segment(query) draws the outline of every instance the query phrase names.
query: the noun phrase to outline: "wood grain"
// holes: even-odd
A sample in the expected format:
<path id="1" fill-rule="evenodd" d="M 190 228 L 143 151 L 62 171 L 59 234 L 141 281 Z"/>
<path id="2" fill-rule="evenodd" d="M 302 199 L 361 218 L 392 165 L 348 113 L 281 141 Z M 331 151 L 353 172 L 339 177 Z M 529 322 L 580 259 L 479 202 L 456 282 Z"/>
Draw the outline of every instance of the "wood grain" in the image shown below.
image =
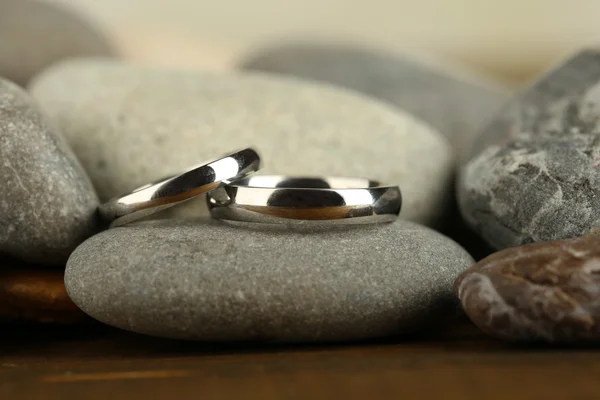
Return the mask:
<path id="1" fill-rule="evenodd" d="M 67 294 L 64 283 L 64 271 L 58 270 L 27 269 L 14 266 L 2 257 L 0 266 L 4 269 L 0 270 L 0 321 L 8 320 L 29 322 L 31 321 L 68 324 L 86 322 L 88 318 L 70 299 Z"/>
<path id="2" fill-rule="evenodd" d="M 435 335 L 422 335 L 386 341 L 329 345 L 296 345 L 206 344 L 155 339 L 110 329 L 99 325 L 78 331 L 72 328 L 48 329 L 44 332 L 34 326 L 17 330 L 12 326 L 0 326 L 0 399 L 7 399 L 151 399 L 174 399 L 180 396 L 207 399 L 385 399 L 389 398 L 498 399 L 594 399 L 600 396 L 600 359 L 596 348 L 513 347 L 483 336 L 473 326 L 464 324 Z"/>

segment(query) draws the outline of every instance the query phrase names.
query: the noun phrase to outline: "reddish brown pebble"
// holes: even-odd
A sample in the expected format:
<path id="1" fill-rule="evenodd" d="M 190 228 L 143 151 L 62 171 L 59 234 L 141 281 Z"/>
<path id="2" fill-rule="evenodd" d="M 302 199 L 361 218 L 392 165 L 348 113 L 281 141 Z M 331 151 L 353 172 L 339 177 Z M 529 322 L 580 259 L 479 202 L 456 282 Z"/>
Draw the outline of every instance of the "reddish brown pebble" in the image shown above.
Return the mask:
<path id="1" fill-rule="evenodd" d="M 64 271 L 58 271 L 16 270 L 0 271 L 0 321 L 46 322 L 57 323 L 75 323 L 88 319 L 83 312 L 77 308 L 67 295 L 64 284 Z"/>
<path id="2" fill-rule="evenodd" d="M 568 343 L 600 341 L 600 236 L 591 235 L 579 238 L 532 244 L 500 251 L 482 260 L 462 273 L 455 283 L 455 290 L 467 315 L 480 329 L 493 336 L 510 341 L 543 341 L 559 343 Z"/>

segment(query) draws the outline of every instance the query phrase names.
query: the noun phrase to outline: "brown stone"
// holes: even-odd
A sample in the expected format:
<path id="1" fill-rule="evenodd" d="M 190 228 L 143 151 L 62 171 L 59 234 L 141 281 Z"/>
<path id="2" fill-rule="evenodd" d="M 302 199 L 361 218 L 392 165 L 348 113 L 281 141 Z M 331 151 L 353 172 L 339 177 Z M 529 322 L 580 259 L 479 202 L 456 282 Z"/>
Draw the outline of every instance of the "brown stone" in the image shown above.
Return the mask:
<path id="1" fill-rule="evenodd" d="M 462 273 L 455 283 L 455 290 L 467 315 L 481 329 L 492 336 L 513 341 L 542 341 L 562 343 L 600 341 L 600 235 L 589 235 L 580 238 L 531 244 L 498 252 L 482 260 Z"/>
<path id="2" fill-rule="evenodd" d="M 64 284 L 64 274 L 63 270 L 49 271 L 8 269 L 0 272 L 0 321 L 46 322 L 53 323 L 73 323 L 83 321 L 87 318 L 83 312 L 77 308 L 67 295 Z"/>

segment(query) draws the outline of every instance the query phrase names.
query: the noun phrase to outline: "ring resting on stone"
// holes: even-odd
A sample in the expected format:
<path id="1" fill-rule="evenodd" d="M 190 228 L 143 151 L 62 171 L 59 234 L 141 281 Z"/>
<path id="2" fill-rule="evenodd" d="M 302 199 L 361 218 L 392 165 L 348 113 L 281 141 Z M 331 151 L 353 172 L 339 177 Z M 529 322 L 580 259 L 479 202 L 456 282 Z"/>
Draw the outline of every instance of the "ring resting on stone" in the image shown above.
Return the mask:
<path id="1" fill-rule="evenodd" d="M 399 186 L 382 186 L 379 182 L 360 178 L 326 177 L 252 176 L 229 184 L 212 191 L 207 196 L 207 202 L 212 216 L 217 219 L 264 223 L 323 223 L 360 224 L 390 222 L 396 220 L 401 208 L 402 198 Z"/>
<path id="2" fill-rule="evenodd" d="M 109 222 L 111 227 L 123 225 L 191 199 L 199 195 L 218 188 L 231 182 L 245 177 L 260 168 L 260 158 L 256 151 L 249 147 L 240 151 L 234 152 L 212 161 L 197 165 L 180 174 L 141 187 L 124 196 L 112 199 L 99 207 L 100 215 Z"/>

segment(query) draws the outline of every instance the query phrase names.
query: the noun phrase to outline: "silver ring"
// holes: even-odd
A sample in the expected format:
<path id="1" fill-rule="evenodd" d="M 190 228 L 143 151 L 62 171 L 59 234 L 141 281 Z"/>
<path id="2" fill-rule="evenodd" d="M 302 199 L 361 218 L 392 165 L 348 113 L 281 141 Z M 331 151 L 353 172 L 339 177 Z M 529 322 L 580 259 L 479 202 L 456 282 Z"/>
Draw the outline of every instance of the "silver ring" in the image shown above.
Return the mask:
<path id="1" fill-rule="evenodd" d="M 111 227 L 121 226 L 162 210 L 191 199 L 199 195 L 218 188 L 235 180 L 243 178 L 256 171 L 260 168 L 260 158 L 256 151 L 250 148 L 226 155 L 218 159 L 192 167 L 185 172 L 141 187 L 124 196 L 112 199 L 99 207 L 100 215 L 109 222 Z"/>
<path id="2" fill-rule="evenodd" d="M 326 223 L 359 224 L 389 222 L 396 220 L 401 208 L 402 198 L 399 186 L 382 186 L 379 182 L 360 178 L 326 177 L 253 176 L 232 183 L 210 192 L 207 196 L 207 201 L 212 217 L 225 220 L 265 223 Z"/>

